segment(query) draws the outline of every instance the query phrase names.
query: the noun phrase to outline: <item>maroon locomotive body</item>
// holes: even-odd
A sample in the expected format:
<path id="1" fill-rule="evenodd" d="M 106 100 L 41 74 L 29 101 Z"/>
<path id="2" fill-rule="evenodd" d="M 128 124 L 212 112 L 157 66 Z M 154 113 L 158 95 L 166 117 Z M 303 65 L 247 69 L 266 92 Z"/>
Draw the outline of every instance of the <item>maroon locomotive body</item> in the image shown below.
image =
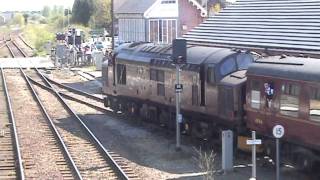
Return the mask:
<path id="1" fill-rule="evenodd" d="M 308 58 L 288 57 L 275 56 L 262 59 L 257 61 L 250 66 L 247 72 L 247 92 L 246 99 L 247 127 L 252 130 L 256 130 L 260 134 L 266 137 L 272 137 L 272 130 L 274 126 L 280 124 L 285 128 L 284 143 L 282 148 L 285 155 L 293 157 L 293 159 L 298 160 L 298 164 L 306 167 L 312 164 L 317 159 L 320 148 L 320 74 L 319 68 L 320 66 L 320 60 Z M 266 147 L 270 150 L 274 149 L 271 142 L 266 139 L 265 144 L 272 146 Z"/>

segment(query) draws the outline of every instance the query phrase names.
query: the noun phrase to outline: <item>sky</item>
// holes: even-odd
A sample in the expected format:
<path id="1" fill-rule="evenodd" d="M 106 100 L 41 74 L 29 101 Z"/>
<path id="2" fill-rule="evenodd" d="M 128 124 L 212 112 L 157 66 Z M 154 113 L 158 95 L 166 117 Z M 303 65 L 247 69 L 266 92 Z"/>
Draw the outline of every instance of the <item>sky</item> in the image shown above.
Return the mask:
<path id="1" fill-rule="evenodd" d="M 46 5 L 51 6 L 58 5 L 62 5 L 65 7 L 72 7 L 74 0 L 0 0 L 0 11 L 25 11 L 36 10 L 40 10 Z"/>

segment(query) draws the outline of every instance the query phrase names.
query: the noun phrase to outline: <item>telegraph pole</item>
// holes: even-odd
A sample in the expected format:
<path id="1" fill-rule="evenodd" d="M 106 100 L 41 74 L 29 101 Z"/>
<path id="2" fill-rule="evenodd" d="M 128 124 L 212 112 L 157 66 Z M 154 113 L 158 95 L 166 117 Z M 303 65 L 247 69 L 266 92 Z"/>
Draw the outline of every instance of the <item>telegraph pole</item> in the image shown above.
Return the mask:
<path id="1" fill-rule="evenodd" d="M 112 44 L 112 50 L 114 50 L 115 44 L 114 39 L 115 41 L 114 34 L 114 0 L 111 0 L 111 30 Z"/>
<path id="2" fill-rule="evenodd" d="M 70 12 L 69 8 L 68 10 L 67 17 L 68 29 L 70 25 L 70 23 L 69 16 Z"/>

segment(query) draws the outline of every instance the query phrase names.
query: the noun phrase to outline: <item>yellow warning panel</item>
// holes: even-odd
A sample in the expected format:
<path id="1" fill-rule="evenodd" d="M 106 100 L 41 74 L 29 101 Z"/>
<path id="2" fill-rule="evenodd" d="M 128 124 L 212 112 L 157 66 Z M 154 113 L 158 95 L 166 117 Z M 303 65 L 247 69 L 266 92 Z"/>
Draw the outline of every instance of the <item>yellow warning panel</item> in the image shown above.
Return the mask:
<path id="1" fill-rule="evenodd" d="M 252 151 L 252 147 L 251 145 L 247 145 L 246 141 L 252 138 L 250 137 L 242 136 L 238 136 L 238 146 L 237 148 L 242 151 L 250 153 L 252 152 L 251 149 Z M 263 151 L 264 150 L 262 145 L 256 145 L 256 149 L 257 153 L 262 153 Z M 263 142 L 262 143 L 263 145 Z"/>

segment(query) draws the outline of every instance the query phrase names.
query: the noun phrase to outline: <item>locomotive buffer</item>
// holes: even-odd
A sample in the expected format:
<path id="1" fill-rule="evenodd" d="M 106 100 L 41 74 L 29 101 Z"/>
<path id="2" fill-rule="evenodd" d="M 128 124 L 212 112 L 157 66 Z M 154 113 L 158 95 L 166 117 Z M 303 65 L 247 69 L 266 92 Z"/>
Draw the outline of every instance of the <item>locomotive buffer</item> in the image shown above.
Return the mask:
<path id="1" fill-rule="evenodd" d="M 181 150 L 181 146 L 180 139 L 181 139 L 180 134 L 180 125 L 182 122 L 182 114 L 180 113 L 181 95 L 183 89 L 183 85 L 181 84 L 180 83 L 180 67 L 182 64 L 186 64 L 187 54 L 186 40 L 184 39 L 175 39 L 173 40 L 172 51 L 172 55 L 171 57 L 176 67 L 176 82 L 175 86 L 176 100 L 176 150 Z"/>

